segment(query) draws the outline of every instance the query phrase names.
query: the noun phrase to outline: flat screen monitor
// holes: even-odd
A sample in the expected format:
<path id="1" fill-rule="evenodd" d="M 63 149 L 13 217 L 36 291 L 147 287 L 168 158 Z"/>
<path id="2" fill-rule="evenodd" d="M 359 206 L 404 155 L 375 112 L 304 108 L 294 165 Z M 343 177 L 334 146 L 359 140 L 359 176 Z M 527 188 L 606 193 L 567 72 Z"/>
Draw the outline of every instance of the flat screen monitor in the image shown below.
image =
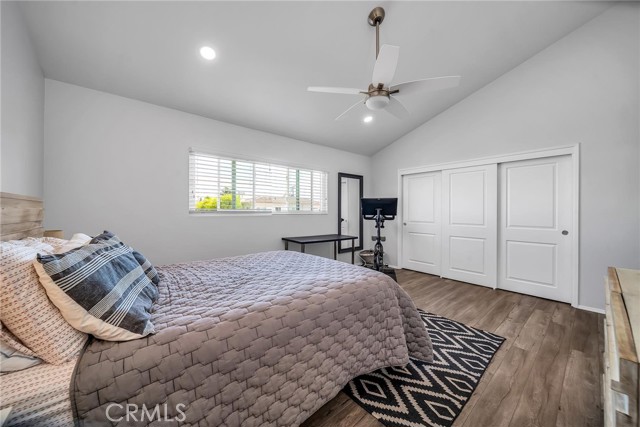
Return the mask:
<path id="1" fill-rule="evenodd" d="M 386 216 L 397 216 L 397 198 L 361 198 L 362 216 L 373 216 L 377 214 L 377 209 L 380 208 L 381 210 L 381 215 Z"/>

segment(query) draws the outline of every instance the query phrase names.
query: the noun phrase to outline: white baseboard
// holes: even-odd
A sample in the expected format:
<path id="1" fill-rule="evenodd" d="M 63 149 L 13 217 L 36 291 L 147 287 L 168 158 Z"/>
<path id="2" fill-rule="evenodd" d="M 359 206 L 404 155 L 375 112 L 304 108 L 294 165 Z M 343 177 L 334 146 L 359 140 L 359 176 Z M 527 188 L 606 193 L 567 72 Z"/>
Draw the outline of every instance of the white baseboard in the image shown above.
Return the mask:
<path id="1" fill-rule="evenodd" d="M 605 310 L 603 309 L 595 308 L 587 306 L 582 305 L 578 305 L 576 308 L 587 311 L 589 311 L 601 314 L 605 314 Z"/>

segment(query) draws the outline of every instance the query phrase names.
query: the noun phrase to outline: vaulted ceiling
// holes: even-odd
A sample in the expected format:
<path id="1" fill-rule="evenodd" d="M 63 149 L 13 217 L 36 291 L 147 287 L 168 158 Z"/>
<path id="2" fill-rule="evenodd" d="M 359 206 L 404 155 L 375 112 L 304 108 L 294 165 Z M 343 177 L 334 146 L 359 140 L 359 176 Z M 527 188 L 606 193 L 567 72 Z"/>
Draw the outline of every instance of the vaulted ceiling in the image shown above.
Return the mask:
<path id="1" fill-rule="evenodd" d="M 368 155 L 374 153 L 492 81 L 605 10 L 612 3 L 555 1 L 471 2 L 195 2 L 162 1 L 118 2 L 42 2 L 22 2 L 21 4 L 45 77 L 131 98 L 259 130 Z M 367 24 L 367 15 L 374 6 L 383 6 L 387 13 L 381 28 L 381 42 L 400 46 L 400 58 L 394 82 L 449 75 L 462 75 L 462 85 L 452 90 L 399 96 L 412 114 L 401 121 L 383 111 L 373 113 L 374 121 L 364 124 L 365 109 L 356 111 L 341 122 L 333 119 L 359 99 L 351 95 L 332 95 L 306 92 L 307 86 L 338 86 L 367 88 L 375 59 L 375 30 Z M 203 44 L 215 48 L 218 58 L 208 63 L 198 54 Z"/>

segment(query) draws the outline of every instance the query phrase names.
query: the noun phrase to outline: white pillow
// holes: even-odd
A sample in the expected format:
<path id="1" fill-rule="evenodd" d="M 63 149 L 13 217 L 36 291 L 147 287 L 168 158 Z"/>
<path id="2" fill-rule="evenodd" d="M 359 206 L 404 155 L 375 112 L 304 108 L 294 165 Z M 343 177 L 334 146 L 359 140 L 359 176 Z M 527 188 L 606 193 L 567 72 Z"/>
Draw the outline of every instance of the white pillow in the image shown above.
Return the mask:
<path id="1" fill-rule="evenodd" d="M 45 252 L 53 250 L 51 245 L 34 241 L 18 242 L 14 244 L 0 241 L 0 321 L 29 349 L 46 362 L 54 364 L 62 364 L 74 358 L 84 345 L 87 335 L 75 329 L 65 321 L 59 310 L 52 304 L 40 283 L 33 265 L 38 252 Z"/>
<path id="2" fill-rule="evenodd" d="M 68 240 L 51 237 L 32 238 L 32 237 L 19 240 L 14 240 L 7 242 L 13 245 L 20 246 L 34 247 L 38 249 L 39 253 L 54 254 L 64 253 L 87 244 L 91 241 L 92 237 L 82 233 L 75 233 L 70 240 Z"/>
<path id="3" fill-rule="evenodd" d="M 82 233 L 77 233 L 73 235 L 71 239 L 62 244 L 58 245 L 53 245 L 53 254 L 62 254 L 76 248 L 87 245 L 91 241 L 92 237 Z"/>

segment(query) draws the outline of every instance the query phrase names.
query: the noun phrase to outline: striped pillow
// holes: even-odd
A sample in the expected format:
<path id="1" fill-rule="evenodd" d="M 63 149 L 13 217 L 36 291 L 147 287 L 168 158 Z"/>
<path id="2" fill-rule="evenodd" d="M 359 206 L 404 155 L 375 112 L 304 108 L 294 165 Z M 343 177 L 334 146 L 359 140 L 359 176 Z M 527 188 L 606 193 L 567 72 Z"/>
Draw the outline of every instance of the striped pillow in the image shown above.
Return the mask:
<path id="1" fill-rule="evenodd" d="M 159 285 L 159 278 L 156 270 L 150 262 L 140 253 L 136 251 L 131 248 L 133 255 L 142 267 L 144 271 L 147 276 L 154 284 Z M 91 242 L 96 243 L 102 241 L 120 241 L 114 233 L 105 230 L 103 233 L 93 238 Z"/>
<path id="2" fill-rule="evenodd" d="M 106 238 L 94 239 L 88 244 L 60 255 L 39 255 L 34 265 L 49 298 L 73 327 L 102 339 L 112 341 L 123 341 L 141 338 L 155 331 L 151 320 L 151 308 L 158 296 L 158 291 L 135 256 L 132 249 L 123 244 L 115 235 Z"/>

